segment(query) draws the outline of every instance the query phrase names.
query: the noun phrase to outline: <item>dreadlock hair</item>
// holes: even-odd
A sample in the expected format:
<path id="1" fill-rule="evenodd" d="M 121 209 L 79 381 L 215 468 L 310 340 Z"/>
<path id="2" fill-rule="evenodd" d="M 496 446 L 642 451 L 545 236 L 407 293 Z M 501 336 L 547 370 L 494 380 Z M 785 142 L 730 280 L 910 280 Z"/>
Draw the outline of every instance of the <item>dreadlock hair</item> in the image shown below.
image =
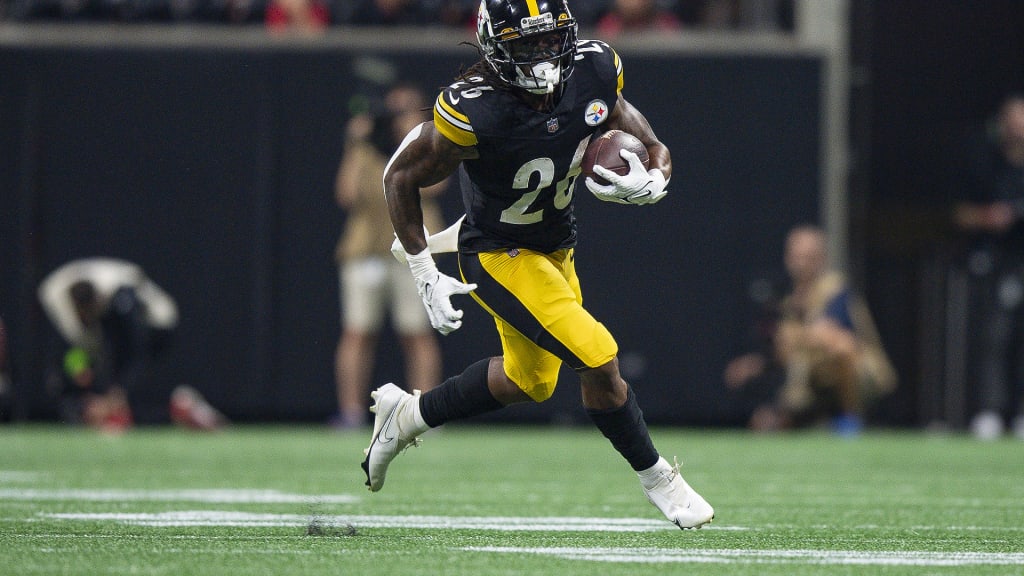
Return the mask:
<path id="1" fill-rule="evenodd" d="M 471 77 L 482 77 L 486 83 L 498 90 L 512 91 L 512 87 L 508 83 L 501 79 L 491 66 L 487 63 L 479 46 L 474 43 L 468 42 L 462 42 L 461 44 L 471 46 L 478 52 L 479 60 L 473 64 L 468 68 L 461 68 L 455 79 L 459 81 L 464 81 Z"/>
<path id="2" fill-rule="evenodd" d="M 516 90 L 516 87 L 502 79 L 486 60 L 483 55 L 481 48 L 477 45 L 469 42 L 463 42 L 460 44 L 466 44 L 474 47 L 477 51 L 480 59 L 468 68 L 460 68 L 460 72 L 456 77 L 456 81 L 465 81 L 472 77 L 479 77 L 483 79 L 486 84 L 496 90 L 516 95 L 518 98 L 524 98 L 523 94 L 528 93 L 524 90 Z M 559 96 L 553 97 L 548 94 L 546 102 L 547 109 L 553 108 Z"/>

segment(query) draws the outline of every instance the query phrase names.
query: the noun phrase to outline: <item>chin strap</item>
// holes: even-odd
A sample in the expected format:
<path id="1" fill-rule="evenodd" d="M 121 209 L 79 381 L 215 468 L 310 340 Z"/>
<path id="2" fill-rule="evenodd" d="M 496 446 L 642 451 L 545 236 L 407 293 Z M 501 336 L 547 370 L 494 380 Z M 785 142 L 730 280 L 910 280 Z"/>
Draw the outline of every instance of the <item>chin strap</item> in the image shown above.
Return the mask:
<path id="1" fill-rule="evenodd" d="M 554 92 L 555 88 L 560 80 L 560 71 L 556 66 L 541 70 L 537 70 L 540 74 L 540 76 L 545 85 L 546 89 L 545 93 L 549 94 Z"/>
<path id="2" fill-rule="evenodd" d="M 560 83 L 561 79 L 561 71 L 557 66 L 550 62 L 543 62 L 530 67 L 531 77 L 527 77 L 521 70 L 517 71 L 522 82 L 522 87 L 528 91 L 535 94 L 552 94 Z M 528 88 L 526 84 L 534 84 Z"/>

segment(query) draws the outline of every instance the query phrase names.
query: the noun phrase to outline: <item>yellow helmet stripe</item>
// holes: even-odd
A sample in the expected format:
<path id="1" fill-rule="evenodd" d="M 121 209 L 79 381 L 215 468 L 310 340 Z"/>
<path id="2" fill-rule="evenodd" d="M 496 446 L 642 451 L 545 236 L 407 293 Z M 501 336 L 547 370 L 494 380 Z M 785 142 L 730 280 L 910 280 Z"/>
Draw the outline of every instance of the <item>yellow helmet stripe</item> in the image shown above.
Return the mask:
<path id="1" fill-rule="evenodd" d="M 536 0 L 527 0 L 526 2 L 529 12 L 529 16 L 538 16 L 540 13 L 538 5 Z"/>

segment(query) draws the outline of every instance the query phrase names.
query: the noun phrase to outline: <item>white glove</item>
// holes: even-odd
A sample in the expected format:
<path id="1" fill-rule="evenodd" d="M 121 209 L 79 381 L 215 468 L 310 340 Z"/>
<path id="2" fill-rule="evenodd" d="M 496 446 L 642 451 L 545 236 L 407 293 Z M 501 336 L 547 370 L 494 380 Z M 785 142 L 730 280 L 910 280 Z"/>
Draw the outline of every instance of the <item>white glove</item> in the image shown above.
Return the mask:
<path id="1" fill-rule="evenodd" d="M 454 294 L 467 294 L 477 288 L 477 284 L 465 284 L 445 274 L 439 272 L 433 259 L 430 249 L 426 248 L 418 254 L 407 254 L 408 262 L 416 283 L 418 291 L 426 309 L 432 326 L 442 334 L 446 335 L 461 327 L 462 310 L 455 310 L 450 301 L 450 297 Z"/>
<path id="2" fill-rule="evenodd" d="M 636 154 L 624 149 L 620 151 L 620 156 L 629 163 L 630 171 L 624 175 L 620 175 L 599 165 L 595 165 L 593 169 L 595 174 L 607 180 L 611 184 L 603 185 L 599 184 L 590 177 L 585 180 L 586 187 L 599 199 L 622 204 L 633 204 L 640 205 L 656 203 L 666 195 L 667 181 L 660 169 L 646 170 Z"/>

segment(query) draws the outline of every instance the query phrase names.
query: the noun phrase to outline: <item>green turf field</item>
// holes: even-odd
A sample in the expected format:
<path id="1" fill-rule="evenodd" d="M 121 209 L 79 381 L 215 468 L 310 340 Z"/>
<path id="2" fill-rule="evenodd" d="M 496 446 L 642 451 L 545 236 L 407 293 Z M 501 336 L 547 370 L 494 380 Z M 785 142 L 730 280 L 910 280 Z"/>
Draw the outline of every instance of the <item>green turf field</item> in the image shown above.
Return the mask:
<path id="1" fill-rule="evenodd" d="M 596 430 L 525 427 L 452 427 L 427 435 L 422 446 L 398 457 L 380 494 L 366 492 L 359 464 L 367 435 L 298 427 L 237 427 L 214 435 L 171 429 L 141 429 L 116 438 L 59 426 L 0 427 L 0 575 L 110 574 L 153 575 L 619 575 L 624 574 L 785 575 L 817 574 L 1024 575 L 1024 441 L 981 443 L 965 436 L 931 436 L 914 433 L 873 433 L 851 441 L 816 433 L 764 437 L 740 432 L 705 432 L 655 428 L 652 432 L 661 451 L 682 461 L 684 477 L 716 507 L 718 517 L 709 528 L 684 532 L 667 523 L 645 499 L 635 477 Z"/>

